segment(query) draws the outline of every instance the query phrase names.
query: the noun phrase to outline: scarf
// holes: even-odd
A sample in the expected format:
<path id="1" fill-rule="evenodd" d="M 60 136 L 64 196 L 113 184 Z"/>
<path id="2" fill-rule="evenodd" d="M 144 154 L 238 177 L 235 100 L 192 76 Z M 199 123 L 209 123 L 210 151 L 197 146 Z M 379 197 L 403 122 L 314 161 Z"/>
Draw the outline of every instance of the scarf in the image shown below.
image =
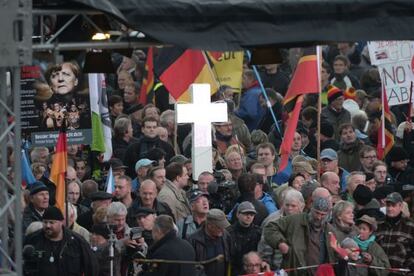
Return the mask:
<path id="1" fill-rule="evenodd" d="M 376 237 L 375 235 L 371 235 L 368 239 L 363 241 L 359 239 L 360 235 L 359 235 L 353 238 L 354 240 L 362 251 L 367 251 L 368 248 L 371 243 L 375 241 Z"/>

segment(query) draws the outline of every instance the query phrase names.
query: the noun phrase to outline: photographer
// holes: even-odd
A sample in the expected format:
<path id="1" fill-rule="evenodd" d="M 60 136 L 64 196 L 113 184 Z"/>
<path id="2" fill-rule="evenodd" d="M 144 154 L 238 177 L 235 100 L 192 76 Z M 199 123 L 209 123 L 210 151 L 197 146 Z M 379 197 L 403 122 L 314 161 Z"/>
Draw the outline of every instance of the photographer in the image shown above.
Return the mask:
<path id="1" fill-rule="evenodd" d="M 110 230 L 107 224 L 100 223 L 92 226 L 90 239 L 91 241 L 91 246 L 95 256 L 97 257 L 99 266 L 99 276 L 106 276 L 110 275 L 110 263 L 111 259 L 110 254 Z M 113 270 L 113 276 L 120 276 L 121 258 L 120 252 L 116 248 L 114 249 Z"/>
<path id="2" fill-rule="evenodd" d="M 43 229 L 35 232 L 25 237 L 23 254 L 25 263 L 24 266 L 25 275 L 34 276 L 48 275 L 51 276 L 80 275 L 97 276 L 99 268 L 95 256 L 93 255 L 88 243 L 80 236 L 64 227 L 64 220 L 62 212 L 57 207 L 48 207 L 43 214 Z"/>
<path id="3" fill-rule="evenodd" d="M 115 235 L 117 240 L 115 244 L 116 249 L 120 251 L 122 256 L 121 267 L 121 274 L 124 276 L 126 272 L 131 270 L 131 258 L 138 252 L 142 252 L 143 256 L 146 254 L 147 246 L 142 236 L 134 237 L 131 234 L 132 229 L 126 224 L 126 220 L 127 210 L 124 204 L 120 202 L 113 202 L 108 206 L 107 216 L 108 222 L 111 226 Z"/>

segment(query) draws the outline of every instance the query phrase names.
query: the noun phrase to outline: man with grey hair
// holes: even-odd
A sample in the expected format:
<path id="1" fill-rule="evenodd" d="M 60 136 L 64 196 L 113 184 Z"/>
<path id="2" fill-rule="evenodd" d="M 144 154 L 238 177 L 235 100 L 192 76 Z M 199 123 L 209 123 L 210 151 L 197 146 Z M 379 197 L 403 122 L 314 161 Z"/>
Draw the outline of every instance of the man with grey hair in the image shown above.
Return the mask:
<path id="1" fill-rule="evenodd" d="M 131 119 L 126 116 L 124 117 L 120 117 L 115 120 L 114 127 L 114 136 L 112 140 L 113 157 L 119 158 L 119 159 L 123 160 L 127 147 L 132 144 L 138 142 L 137 138 L 133 137 L 133 129 Z"/>
<path id="2" fill-rule="evenodd" d="M 152 235 L 155 243 L 148 252 L 147 259 L 149 260 L 153 259 L 174 260 L 175 262 L 170 263 L 164 262 L 151 264 L 146 271 L 139 275 L 146 276 L 154 275 L 161 276 L 185 276 L 196 275 L 195 266 L 191 264 L 183 264 L 179 261 L 187 262 L 185 261 L 195 261 L 195 252 L 191 245 L 185 240 L 181 239 L 176 236 L 175 227 L 172 217 L 165 215 L 160 215 L 155 220 L 152 231 Z"/>
<path id="3" fill-rule="evenodd" d="M 343 200 L 348 200 L 346 201 L 354 202 L 353 196 L 352 196 L 355 190 L 358 185 L 365 185 L 365 183 L 366 175 L 361 171 L 355 171 L 351 173 L 350 173 L 346 181 L 347 181 L 346 190 L 341 196 Z"/>
<path id="4" fill-rule="evenodd" d="M 276 221 L 283 217 L 302 213 L 305 206 L 305 202 L 301 192 L 294 189 L 288 189 L 283 195 L 282 201 L 283 205 L 277 212 L 271 214 L 263 221 L 262 226 L 263 230 L 270 221 Z M 279 249 L 273 249 L 265 240 L 262 232 L 261 239 L 258 245 L 258 249 L 264 261 L 271 265 L 272 270 L 276 270 L 280 267 L 283 257 Z"/>
<path id="5" fill-rule="evenodd" d="M 334 261 L 334 255 L 332 250 L 328 245 L 328 234 L 331 230 L 329 224 L 327 223 L 329 214 L 331 210 L 331 203 L 325 198 L 318 197 L 314 200 L 311 209 L 309 213 L 303 213 L 284 217 L 276 221 L 269 222 L 263 231 L 265 240 L 269 245 L 275 249 L 279 249 L 283 256 L 282 268 L 286 268 L 311 265 L 316 265 Z M 294 247 L 294 250 L 289 249 Z"/>

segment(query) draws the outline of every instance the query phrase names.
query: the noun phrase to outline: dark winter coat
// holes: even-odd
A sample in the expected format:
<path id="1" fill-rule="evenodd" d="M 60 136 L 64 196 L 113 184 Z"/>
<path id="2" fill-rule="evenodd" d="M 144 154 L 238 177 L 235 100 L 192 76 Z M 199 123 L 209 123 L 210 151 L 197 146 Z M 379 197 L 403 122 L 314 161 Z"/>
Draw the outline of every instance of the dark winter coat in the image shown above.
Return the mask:
<path id="1" fill-rule="evenodd" d="M 42 252 L 41 257 L 36 258 L 38 262 L 38 272 L 31 274 L 33 276 L 41 276 L 45 275 L 52 276 L 64 276 L 79 275 L 98 276 L 99 267 L 97 261 L 97 260 L 89 246 L 88 242 L 79 235 L 65 228 L 64 227 L 63 239 L 59 247 L 55 248 L 54 245 L 55 243 L 46 238 L 43 230 L 36 231 L 25 238 L 24 245 L 31 245 L 35 247 L 36 252 Z"/>
<path id="2" fill-rule="evenodd" d="M 161 239 L 153 244 L 153 245 L 149 250 L 147 255 L 147 259 L 162 259 L 166 260 L 189 261 L 195 261 L 195 254 L 194 250 L 188 242 L 177 237 L 175 231 L 170 231 Z M 147 267 L 147 271 L 139 275 L 145 276 L 149 276 L 153 275 L 160 276 L 186 276 L 195 275 L 195 266 L 187 264 L 172 264 L 160 263 L 156 265 L 151 265 Z"/>

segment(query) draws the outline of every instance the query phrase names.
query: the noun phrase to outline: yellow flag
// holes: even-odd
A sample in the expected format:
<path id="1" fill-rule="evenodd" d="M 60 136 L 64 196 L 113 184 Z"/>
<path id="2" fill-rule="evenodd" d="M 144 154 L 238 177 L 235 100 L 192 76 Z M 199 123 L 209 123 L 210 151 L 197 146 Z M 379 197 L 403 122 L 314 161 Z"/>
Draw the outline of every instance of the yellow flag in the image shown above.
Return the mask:
<path id="1" fill-rule="evenodd" d="M 241 92 L 241 87 L 243 67 L 243 51 L 236 51 L 238 52 L 232 51 L 234 52 L 225 52 L 216 60 L 212 59 L 214 68 L 214 72 L 220 85 L 226 85 L 230 86 L 234 88 L 235 92 Z"/>

